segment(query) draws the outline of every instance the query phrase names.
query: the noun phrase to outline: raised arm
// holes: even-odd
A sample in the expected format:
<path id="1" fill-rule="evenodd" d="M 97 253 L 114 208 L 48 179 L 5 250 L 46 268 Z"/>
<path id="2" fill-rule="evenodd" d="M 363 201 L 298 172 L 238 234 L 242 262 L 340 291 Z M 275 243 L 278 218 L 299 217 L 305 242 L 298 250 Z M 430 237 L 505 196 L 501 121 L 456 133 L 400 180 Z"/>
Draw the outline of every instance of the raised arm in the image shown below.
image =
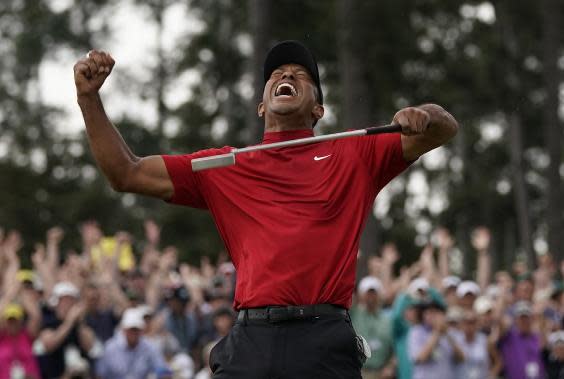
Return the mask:
<path id="1" fill-rule="evenodd" d="M 86 127 L 87 134 L 91 150 L 98 165 L 115 191 L 138 193 L 168 200 L 173 194 L 173 186 L 163 160 L 160 156 L 138 157 L 133 154 L 118 131 L 112 124 L 106 114 L 99 94 L 99 90 L 111 72 L 115 62 L 109 54 L 93 50 L 85 58 L 78 61 L 74 67 L 74 76 L 77 93 L 77 100 L 82 112 Z"/>
<path id="2" fill-rule="evenodd" d="M 416 107 L 407 107 L 397 112 L 392 121 L 401 125 L 403 130 L 401 139 L 404 158 L 408 161 L 414 160 L 429 151 L 444 144 L 454 137 L 458 130 L 458 124 L 454 117 L 440 106 L 435 104 L 426 104 Z"/>

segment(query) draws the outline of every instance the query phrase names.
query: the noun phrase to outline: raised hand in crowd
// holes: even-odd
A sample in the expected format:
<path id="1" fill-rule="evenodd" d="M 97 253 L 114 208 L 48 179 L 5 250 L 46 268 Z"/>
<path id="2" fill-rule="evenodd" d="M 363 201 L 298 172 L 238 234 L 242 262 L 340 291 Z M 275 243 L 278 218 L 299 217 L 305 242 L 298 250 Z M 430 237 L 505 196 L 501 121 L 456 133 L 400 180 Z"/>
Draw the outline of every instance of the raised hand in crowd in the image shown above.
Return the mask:
<path id="1" fill-rule="evenodd" d="M 34 289 L 21 288 L 19 297 L 19 301 L 25 312 L 27 316 L 27 320 L 26 327 L 28 334 L 33 338 L 38 336 L 41 325 L 42 317 L 38 299 Z"/>
<path id="2" fill-rule="evenodd" d="M 433 248 L 432 244 L 426 244 L 421 251 L 419 261 L 421 265 L 421 275 L 434 285 L 438 287 L 440 279 L 438 276 L 434 259 Z"/>
<path id="3" fill-rule="evenodd" d="M 11 230 L 0 243 L 0 255 L 3 261 L 2 263 L 3 267 L 2 288 L 5 289 L 10 287 L 12 282 L 16 281 L 16 275 L 20 267 L 20 260 L 18 253 L 22 246 L 22 241 L 19 232 Z"/>
<path id="4" fill-rule="evenodd" d="M 102 233 L 97 222 L 92 220 L 88 220 L 81 224 L 79 230 L 81 235 L 82 241 L 82 255 L 90 259 L 91 254 L 91 250 L 94 246 L 98 244 L 102 238 Z"/>
<path id="5" fill-rule="evenodd" d="M 484 290 L 490 284 L 491 270 L 491 258 L 489 253 L 491 241 L 491 234 L 488 228 L 484 226 L 481 226 L 474 229 L 471 234 L 471 241 L 472 245 L 477 252 L 477 281 L 481 289 Z"/>
<path id="6" fill-rule="evenodd" d="M 153 219 L 149 219 L 144 222 L 144 226 L 145 238 L 148 247 L 152 249 L 157 250 L 160 242 L 161 234 L 161 228 Z"/>
<path id="7" fill-rule="evenodd" d="M 454 239 L 446 228 L 440 227 L 433 232 L 432 239 L 433 244 L 438 248 L 438 262 L 439 272 L 441 276 L 441 280 L 446 277 L 450 275 L 449 262 L 449 255 L 455 243 Z"/>
<path id="8" fill-rule="evenodd" d="M 379 277 L 382 283 L 384 290 L 384 298 L 386 302 L 392 302 L 393 298 L 396 294 L 398 289 L 394 284 L 394 266 L 399 259 L 400 255 L 398 250 L 395 244 L 391 243 L 387 243 L 382 247 L 381 254 L 380 275 Z"/>
<path id="9" fill-rule="evenodd" d="M 51 269 L 55 270 L 58 266 L 59 262 L 60 250 L 60 244 L 64 236 L 64 230 L 60 227 L 56 226 L 47 230 L 46 239 L 46 243 L 47 263 Z"/>

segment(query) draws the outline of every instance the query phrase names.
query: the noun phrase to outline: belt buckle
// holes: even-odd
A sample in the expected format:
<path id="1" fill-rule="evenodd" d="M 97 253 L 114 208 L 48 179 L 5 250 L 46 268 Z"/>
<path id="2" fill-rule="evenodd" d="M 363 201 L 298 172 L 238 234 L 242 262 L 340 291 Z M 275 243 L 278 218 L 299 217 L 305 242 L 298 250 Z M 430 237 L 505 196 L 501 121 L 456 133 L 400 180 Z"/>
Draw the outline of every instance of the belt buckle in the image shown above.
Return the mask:
<path id="1" fill-rule="evenodd" d="M 291 316 L 292 317 L 298 319 L 304 319 L 307 317 L 307 313 L 304 306 L 288 306 L 288 310 Z"/>
<path id="2" fill-rule="evenodd" d="M 267 321 L 271 323 L 274 323 L 284 321 L 288 319 L 288 312 L 286 308 L 284 307 L 279 307 L 275 306 L 273 307 L 267 307 L 266 309 L 267 317 Z"/>

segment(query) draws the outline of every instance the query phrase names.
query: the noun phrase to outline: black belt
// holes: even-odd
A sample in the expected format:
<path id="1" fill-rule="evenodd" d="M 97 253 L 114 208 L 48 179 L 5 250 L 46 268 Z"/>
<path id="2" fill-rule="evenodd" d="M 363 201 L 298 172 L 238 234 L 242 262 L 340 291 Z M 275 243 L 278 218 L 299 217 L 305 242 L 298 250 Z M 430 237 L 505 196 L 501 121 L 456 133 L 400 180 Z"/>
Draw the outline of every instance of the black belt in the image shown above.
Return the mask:
<path id="1" fill-rule="evenodd" d="M 271 306 L 260 308 L 252 308 L 240 310 L 238 315 L 237 322 L 244 322 L 245 320 L 256 320 L 272 322 L 279 322 L 291 320 L 311 319 L 326 315 L 339 315 L 344 317 L 348 316 L 347 309 L 331 304 L 316 304 L 314 305 L 286 306 Z"/>

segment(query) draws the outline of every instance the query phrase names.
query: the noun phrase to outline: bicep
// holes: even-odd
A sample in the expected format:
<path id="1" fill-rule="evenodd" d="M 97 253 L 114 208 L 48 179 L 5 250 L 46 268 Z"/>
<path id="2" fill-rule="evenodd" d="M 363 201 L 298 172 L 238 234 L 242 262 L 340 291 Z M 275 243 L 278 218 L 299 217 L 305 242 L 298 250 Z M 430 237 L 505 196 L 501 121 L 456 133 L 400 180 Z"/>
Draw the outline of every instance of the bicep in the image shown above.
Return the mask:
<path id="1" fill-rule="evenodd" d="M 174 192 L 174 187 L 164 162 L 162 156 L 148 156 L 139 159 L 131 168 L 128 174 L 124 191 L 150 196 L 166 200 L 170 199 Z"/>

